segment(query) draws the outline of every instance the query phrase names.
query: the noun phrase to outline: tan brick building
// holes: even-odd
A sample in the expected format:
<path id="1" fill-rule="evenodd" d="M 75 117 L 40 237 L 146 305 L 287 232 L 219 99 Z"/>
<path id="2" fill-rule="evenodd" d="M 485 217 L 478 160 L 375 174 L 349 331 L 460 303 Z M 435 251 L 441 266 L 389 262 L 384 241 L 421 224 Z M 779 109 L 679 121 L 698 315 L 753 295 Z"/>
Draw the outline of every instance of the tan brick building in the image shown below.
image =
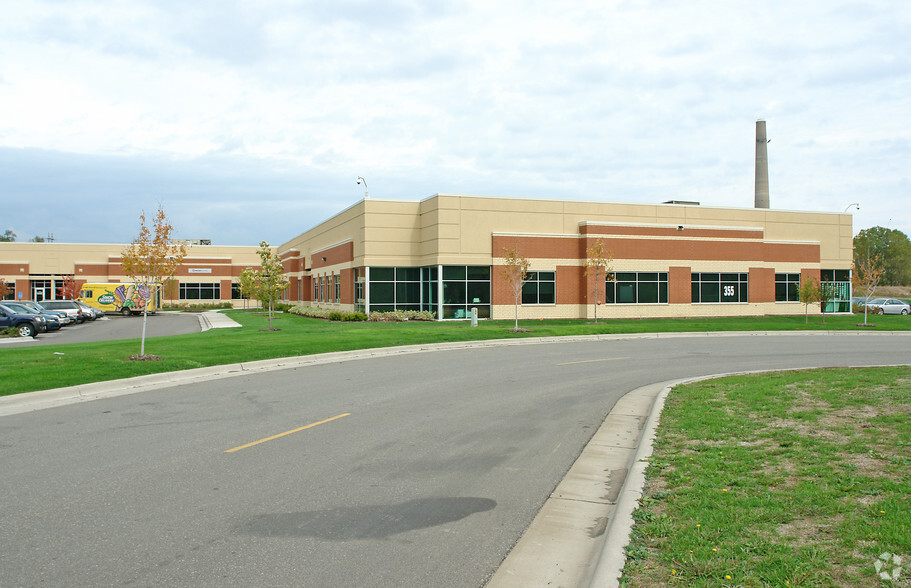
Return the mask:
<path id="1" fill-rule="evenodd" d="M 343 310 L 428 309 L 443 318 L 464 318 L 476 307 L 481 318 L 508 318 L 514 315 L 514 299 L 502 276 L 505 248 L 515 248 L 530 261 L 529 281 L 522 290 L 521 318 L 583 318 L 593 316 L 595 302 L 601 302 L 600 317 L 725 316 L 804 313 L 796 295 L 799 281 L 810 278 L 833 281 L 840 295 L 826 311 L 849 312 L 853 234 L 850 214 L 705 207 L 692 203 L 654 205 L 502 198 L 439 194 L 421 201 L 364 200 L 278 247 L 292 282 L 287 299 Z M 588 245 L 601 238 L 613 257 L 613 281 L 600 285 L 596 297 L 594 282 L 584 274 Z"/>
<path id="2" fill-rule="evenodd" d="M 12 291 L 8 298 L 31 300 L 57 299 L 58 290 L 67 276 L 72 276 L 77 284 L 130 282 L 130 278 L 123 274 L 120 264 L 124 244 L 97 244 L 6 242 L 0 244 L 0 279 L 4 279 Z M 242 268 L 260 265 L 257 247 L 232 246 L 189 245 L 187 256 L 175 275 L 176 283 L 163 293 L 163 301 L 203 302 L 240 300 L 236 285 Z"/>
<path id="3" fill-rule="evenodd" d="M 278 247 L 290 284 L 285 300 L 343 310 L 430 310 L 443 319 L 464 319 L 476 307 L 481 318 L 512 318 L 515 300 L 503 277 L 504 249 L 515 248 L 530 262 L 529 279 L 522 290 L 521 318 L 584 318 L 593 316 L 598 301 L 598 317 L 736 316 L 804 313 L 796 291 L 801 280 L 822 278 L 836 283 L 840 295 L 827 312 L 850 312 L 850 274 L 853 252 L 852 216 L 847 214 L 707 207 L 692 203 L 640 204 L 505 198 L 439 194 L 420 201 L 363 200 Z M 73 275 L 78 282 L 127 282 L 120 269 L 121 244 L 0 243 L 0 274 L 14 289 L 12 296 L 38 300 L 58 297 L 55 290 L 65 276 Z M 241 302 L 237 286 L 242 268 L 260 264 L 256 246 L 192 245 L 165 300 L 185 302 L 215 300 Z M 587 248 L 600 238 L 613 258 L 613 280 L 597 286 L 585 273 Z"/>

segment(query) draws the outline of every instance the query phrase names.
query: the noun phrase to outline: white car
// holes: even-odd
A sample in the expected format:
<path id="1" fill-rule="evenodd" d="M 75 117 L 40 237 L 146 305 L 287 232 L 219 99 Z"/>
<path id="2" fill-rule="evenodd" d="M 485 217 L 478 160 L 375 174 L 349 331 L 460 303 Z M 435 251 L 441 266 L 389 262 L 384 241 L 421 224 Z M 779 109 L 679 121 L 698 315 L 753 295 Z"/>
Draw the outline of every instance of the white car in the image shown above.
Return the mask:
<path id="1" fill-rule="evenodd" d="M 879 298 L 870 300 L 867 304 L 868 308 L 874 313 L 879 314 L 895 314 L 908 315 L 911 311 L 911 305 L 896 299 Z"/>

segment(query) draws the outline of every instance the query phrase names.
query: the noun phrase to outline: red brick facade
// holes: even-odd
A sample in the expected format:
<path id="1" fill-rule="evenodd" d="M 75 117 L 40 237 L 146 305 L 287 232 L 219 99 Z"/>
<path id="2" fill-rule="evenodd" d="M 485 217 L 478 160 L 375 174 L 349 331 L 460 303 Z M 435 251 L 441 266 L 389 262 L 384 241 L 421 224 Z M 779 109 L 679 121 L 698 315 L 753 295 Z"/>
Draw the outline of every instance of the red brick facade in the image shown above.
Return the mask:
<path id="1" fill-rule="evenodd" d="M 764 241 L 762 229 L 687 228 L 581 224 L 579 236 L 559 235 L 492 235 L 492 250 L 495 257 L 504 258 L 504 251 L 516 248 L 520 256 L 529 260 L 531 271 L 547 265 L 548 260 L 576 260 L 576 265 L 556 265 L 556 304 L 576 304 L 589 305 L 595 303 L 594 276 L 585 276 L 588 246 L 596 239 L 602 239 L 613 260 L 622 260 L 628 268 L 631 260 L 652 261 L 670 261 L 666 269 L 648 271 L 668 271 L 668 304 L 692 304 L 691 278 L 692 266 L 672 266 L 673 259 L 716 264 L 719 269 L 699 270 L 704 271 L 749 273 L 749 303 L 775 302 L 775 268 L 755 267 L 755 263 L 793 263 L 820 264 L 820 245 L 813 243 L 785 243 Z M 494 305 L 514 304 L 514 295 L 504 280 L 502 266 L 493 266 L 492 297 Z M 819 269 L 805 269 L 802 276 L 819 278 Z M 604 287 L 598 290 L 597 301 L 603 302 Z M 733 263 L 744 266 L 737 269 L 729 269 Z M 630 268 L 626 271 L 645 271 L 639 268 Z"/>

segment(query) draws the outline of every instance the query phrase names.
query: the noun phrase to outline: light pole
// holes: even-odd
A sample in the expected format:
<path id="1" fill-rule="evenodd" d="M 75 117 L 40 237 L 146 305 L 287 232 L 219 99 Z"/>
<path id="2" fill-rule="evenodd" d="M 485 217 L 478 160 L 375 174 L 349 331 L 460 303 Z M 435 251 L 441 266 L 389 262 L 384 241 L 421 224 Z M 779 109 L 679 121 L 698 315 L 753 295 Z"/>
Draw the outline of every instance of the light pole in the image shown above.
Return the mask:
<path id="1" fill-rule="evenodd" d="M 363 177 L 359 176 L 357 178 L 357 183 L 359 186 L 362 182 L 365 187 L 365 200 L 369 198 L 369 194 L 366 181 Z"/>
<path id="2" fill-rule="evenodd" d="M 857 203 L 851 203 L 853 204 L 849 204 L 845 209 L 844 212 L 847 212 L 852 206 L 857 208 L 856 209 L 859 211 L 859 204 Z"/>

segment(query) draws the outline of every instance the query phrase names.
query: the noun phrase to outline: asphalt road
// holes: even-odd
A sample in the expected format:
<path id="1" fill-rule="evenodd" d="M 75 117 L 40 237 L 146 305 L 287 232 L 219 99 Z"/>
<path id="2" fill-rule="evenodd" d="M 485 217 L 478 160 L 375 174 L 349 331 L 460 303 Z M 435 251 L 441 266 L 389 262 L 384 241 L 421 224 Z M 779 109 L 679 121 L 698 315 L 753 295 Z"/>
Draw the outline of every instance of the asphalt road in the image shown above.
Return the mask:
<path id="1" fill-rule="evenodd" d="M 140 338 L 142 330 L 142 316 L 123 317 L 118 315 L 113 315 L 80 324 L 73 324 L 53 332 L 41 333 L 35 338 L 1 339 L 2 348 L 69 343 L 77 343 Z M 164 312 L 147 316 L 146 337 L 166 336 L 200 332 L 201 328 L 198 313 Z"/>
<path id="2" fill-rule="evenodd" d="M 640 385 L 675 378 L 741 370 L 799 367 L 906 363 L 911 355 L 911 336 L 813 336 L 703 336 L 493 347 L 360 360 L 222 379 L 0 418 L 0 586 L 70 585 L 317 586 L 481 586 L 498 566 L 619 397 Z"/>

